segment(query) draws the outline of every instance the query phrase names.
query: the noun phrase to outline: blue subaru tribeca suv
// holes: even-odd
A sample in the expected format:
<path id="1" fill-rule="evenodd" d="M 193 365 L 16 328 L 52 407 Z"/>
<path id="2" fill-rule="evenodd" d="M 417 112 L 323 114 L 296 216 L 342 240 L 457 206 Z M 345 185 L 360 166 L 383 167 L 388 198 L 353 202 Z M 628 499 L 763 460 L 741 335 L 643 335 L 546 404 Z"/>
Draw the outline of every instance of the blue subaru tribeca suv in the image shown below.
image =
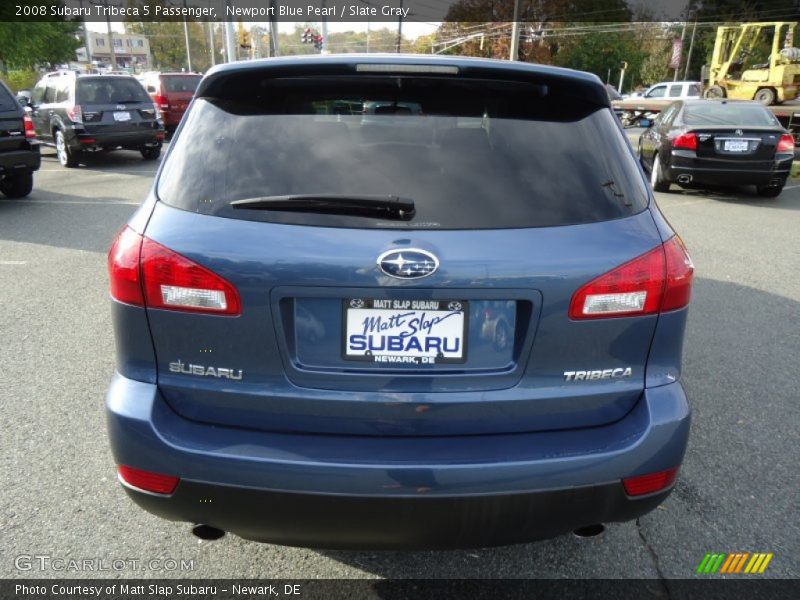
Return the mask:
<path id="1" fill-rule="evenodd" d="M 203 79 L 147 198 L 112 244 L 109 263 L 117 367 L 107 397 L 108 431 L 120 482 L 134 502 L 153 514 L 277 544 L 345 548 L 458 548 L 527 542 L 606 522 L 632 520 L 652 510 L 670 494 L 687 444 L 691 411 L 680 382 L 682 344 L 694 269 L 685 248 L 659 211 L 600 81 L 594 75 L 528 64 L 447 57 L 353 55 L 252 61 L 216 67 Z"/>

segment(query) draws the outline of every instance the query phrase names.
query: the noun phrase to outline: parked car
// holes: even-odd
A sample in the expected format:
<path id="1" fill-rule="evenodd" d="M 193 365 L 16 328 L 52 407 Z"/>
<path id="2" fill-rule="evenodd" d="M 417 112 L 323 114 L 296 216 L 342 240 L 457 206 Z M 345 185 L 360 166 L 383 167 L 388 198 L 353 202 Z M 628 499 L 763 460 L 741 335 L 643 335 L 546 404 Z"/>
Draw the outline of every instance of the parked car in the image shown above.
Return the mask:
<path id="1" fill-rule="evenodd" d="M 696 81 L 679 81 L 675 82 L 660 82 L 649 87 L 642 95 L 643 98 L 650 99 L 676 99 L 701 98 L 703 94 L 703 87 L 702 82 Z"/>
<path id="2" fill-rule="evenodd" d="M 144 74 L 138 77 L 158 108 L 167 131 L 171 133 L 177 128 L 183 116 L 202 77 L 201 75 L 193 73 L 167 73 L 153 72 Z"/>
<path id="3" fill-rule="evenodd" d="M 122 148 L 139 151 L 145 160 L 154 160 L 159 157 L 164 137 L 164 126 L 159 122 L 154 104 L 136 78 L 126 75 L 79 75 L 71 71 L 58 71 L 44 76 L 33 89 L 31 99 L 31 114 L 37 136 L 46 144 L 55 147 L 59 161 L 65 168 L 77 167 L 84 152 Z"/>
<path id="4" fill-rule="evenodd" d="M 790 173 L 795 149 L 793 137 L 779 122 L 773 113 L 758 102 L 722 100 L 688 100 L 672 103 L 653 121 L 646 120 L 647 130 L 639 137 L 638 152 L 641 163 L 650 173 L 652 187 L 657 191 L 668 191 L 672 182 L 688 188 L 712 185 L 755 185 L 759 195 L 766 197 L 777 197 L 781 192 Z"/>
<path id="5" fill-rule="evenodd" d="M 136 504 L 161 517 L 203 525 L 194 532 L 211 538 L 226 530 L 249 539 L 290 545 L 357 548 L 458 548 L 525 542 L 613 521 L 630 521 L 656 508 L 672 490 L 688 439 L 690 409 L 680 381 L 682 344 L 694 268 L 682 243 L 660 212 L 610 107 L 606 89 L 595 75 L 527 63 L 448 57 L 353 55 L 243 61 L 215 67 L 203 78 L 149 196 L 115 239 L 108 260 L 118 362 L 106 400 L 109 437 L 121 484 Z M 395 110 L 337 116 L 331 108 L 363 101 L 365 106 L 420 106 L 399 118 Z M 592 140 L 591 152 L 575 140 Z"/>
<path id="6" fill-rule="evenodd" d="M 33 172 L 40 168 L 40 154 L 39 143 L 35 136 L 31 119 L 7 86 L 0 80 L 0 191 L 8 198 L 19 198 L 27 196 L 33 189 Z"/>

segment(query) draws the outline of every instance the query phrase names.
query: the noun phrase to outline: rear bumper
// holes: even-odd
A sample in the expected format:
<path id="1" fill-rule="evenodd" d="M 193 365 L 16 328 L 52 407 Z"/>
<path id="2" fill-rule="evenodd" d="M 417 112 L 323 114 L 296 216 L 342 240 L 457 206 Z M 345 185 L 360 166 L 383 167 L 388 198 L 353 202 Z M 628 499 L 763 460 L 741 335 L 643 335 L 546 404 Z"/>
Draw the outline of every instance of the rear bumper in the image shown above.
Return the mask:
<path id="1" fill-rule="evenodd" d="M 628 416 L 608 426 L 569 431 L 479 436 L 380 438 L 325 435 L 275 434 L 206 425 L 178 417 L 161 398 L 155 386 L 116 375 L 106 398 L 109 434 L 116 463 L 182 477 L 172 496 L 157 496 L 125 488 L 142 508 L 168 519 L 203 523 L 224 529 L 246 538 L 290 545 L 350 548 L 450 548 L 510 544 L 551 537 L 598 522 L 631 520 L 654 509 L 670 491 L 635 499 L 627 497 L 619 481 L 624 477 L 658 471 L 681 464 L 688 437 L 690 410 L 679 382 L 647 390 Z"/>
<path id="2" fill-rule="evenodd" d="M 0 152 L 0 176 L 19 171 L 34 171 L 40 169 L 41 159 L 38 143 L 27 149 L 5 152 Z"/>
<path id="3" fill-rule="evenodd" d="M 89 148 L 94 146 L 105 147 L 115 147 L 119 146 L 129 149 L 138 149 L 144 146 L 155 146 L 163 142 L 165 131 L 162 127 L 158 129 L 147 129 L 131 132 L 96 133 L 89 131 L 75 132 L 67 142 L 73 149 Z"/>
<path id="4" fill-rule="evenodd" d="M 770 162 L 737 163 L 733 161 L 699 159 L 693 156 L 689 157 L 673 152 L 670 165 L 667 171 L 668 178 L 674 182 L 678 182 L 681 176 L 690 176 L 692 184 L 725 185 L 762 185 L 780 182 L 782 186 L 789 175 L 794 157 L 790 155 L 783 159 Z"/>

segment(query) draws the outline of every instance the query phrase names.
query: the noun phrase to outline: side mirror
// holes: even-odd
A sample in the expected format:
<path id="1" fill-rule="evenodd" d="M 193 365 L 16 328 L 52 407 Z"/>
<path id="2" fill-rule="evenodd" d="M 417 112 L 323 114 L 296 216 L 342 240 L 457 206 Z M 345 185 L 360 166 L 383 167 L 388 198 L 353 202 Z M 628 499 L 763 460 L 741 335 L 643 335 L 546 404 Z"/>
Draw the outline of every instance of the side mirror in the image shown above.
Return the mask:
<path id="1" fill-rule="evenodd" d="M 650 119 L 644 118 L 640 119 L 639 120 L 639 127 L 648 128 L 652 127 L 654 121 Z"/>
<path id="2" fill-rule="evenodd" d="M 24 96 L 17 96 L 17 100 L 19 104 L 23 107 L 25 107 L 29 106 L 29 99 Z"/>

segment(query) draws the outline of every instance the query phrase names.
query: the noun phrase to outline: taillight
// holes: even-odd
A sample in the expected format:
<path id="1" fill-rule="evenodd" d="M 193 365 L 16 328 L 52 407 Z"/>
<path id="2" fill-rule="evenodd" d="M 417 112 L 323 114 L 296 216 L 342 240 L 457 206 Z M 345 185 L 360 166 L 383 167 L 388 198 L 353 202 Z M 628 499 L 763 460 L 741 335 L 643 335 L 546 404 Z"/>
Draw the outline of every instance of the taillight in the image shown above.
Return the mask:
<path id="1" fill-rule="evenodd" d="M 677 476 L 678 466 L 658 472 L 636 476 L 623 479 L 622 483 L 628 496 L 637 496 L 654 493 L 665 489 L 673 484 Z"/>
<path id="2" fill-rule="evenodd" d="M 780 139 L 777 145 L 776 150 L 777 153 L 794 153 L 795 145 L 793 136 L 790 134 L 783 134 Z"/>
<path id="3" fill-rule="evenodd" d="M 239 295 L 234 286 L 218 275 L 152 240 L 144 238 L 141 257 L 141 270 L 146 304 L 148 308 L 198 312 L 228 315 L 240 315 L 240 304 Z"/>
<path id="4" fill-rule="evenodd" d="M 147 492 L 166 495 L 172 494 L 175 490 L 180 480 L 179 477 L 150 472 L 122 465 L 118 465 L 118 474 L 121 481 L 130 486 Z"/>
<path id="5" fill-rule="evenodd" d="M 83 118 L 82 109 L 80 105 L 75 105 L 66 109 L 66 114 L 71 121 L 77 123 L 83 123 Z"/>
<path id="6" fill-rule="evenodd" d="M 581 287 L 572 297 L 569 312 L 570 318 L 578 320 L 645 315 L 681 308 L 687 305 L 690 299 L 693 274 L 693 264 L 680 239 L 675 235 L 670 240 L 648 252 L 600 276 Z"/>
<path id="7" fill-rule="evenodd" d="M 112 245 L 108 255 L 108 266 L 110 282 L 110 292 L 112 297 L 120 302 L 137 306 L 144 306 L 144 300 L 141 283 L 140 270 L 140 259 L 143 237 L 127 226 L 118 235 Z"/>
<path id="8" fill-rule="evenodd" d="M 36 136 L 34 125 L 32 120 L 30 116 L 26 114 L 23 116 L 24 126 L 25 138 L 30 139 L 34 139 Z"/>
<path id="9" fill-rule="evenodd" d="M 167 99 L 164 95 L 157 94 L 154 99 L 156 106 L 162 110 L 168 109 L 169 107 Z"/>
<path id="10" fill-rule="evenodd" d="M 672 139 L 672 147 L 677 149 L 697 150 L 697 135 L 694 133 L 685 133 L 680 135 Z"/>
<path id="11" fill-rule="evenodd" d="M 114 299 L 131 305 L 170 310 L 226 315 L 240 315 L 241 305 L 238 292 L 234 286 L 216 274 L 154 241 L 140 235 L 127 226 L 120 233 L 114 242 L 109 253 L 108 262 L 111 294 Z"/>

